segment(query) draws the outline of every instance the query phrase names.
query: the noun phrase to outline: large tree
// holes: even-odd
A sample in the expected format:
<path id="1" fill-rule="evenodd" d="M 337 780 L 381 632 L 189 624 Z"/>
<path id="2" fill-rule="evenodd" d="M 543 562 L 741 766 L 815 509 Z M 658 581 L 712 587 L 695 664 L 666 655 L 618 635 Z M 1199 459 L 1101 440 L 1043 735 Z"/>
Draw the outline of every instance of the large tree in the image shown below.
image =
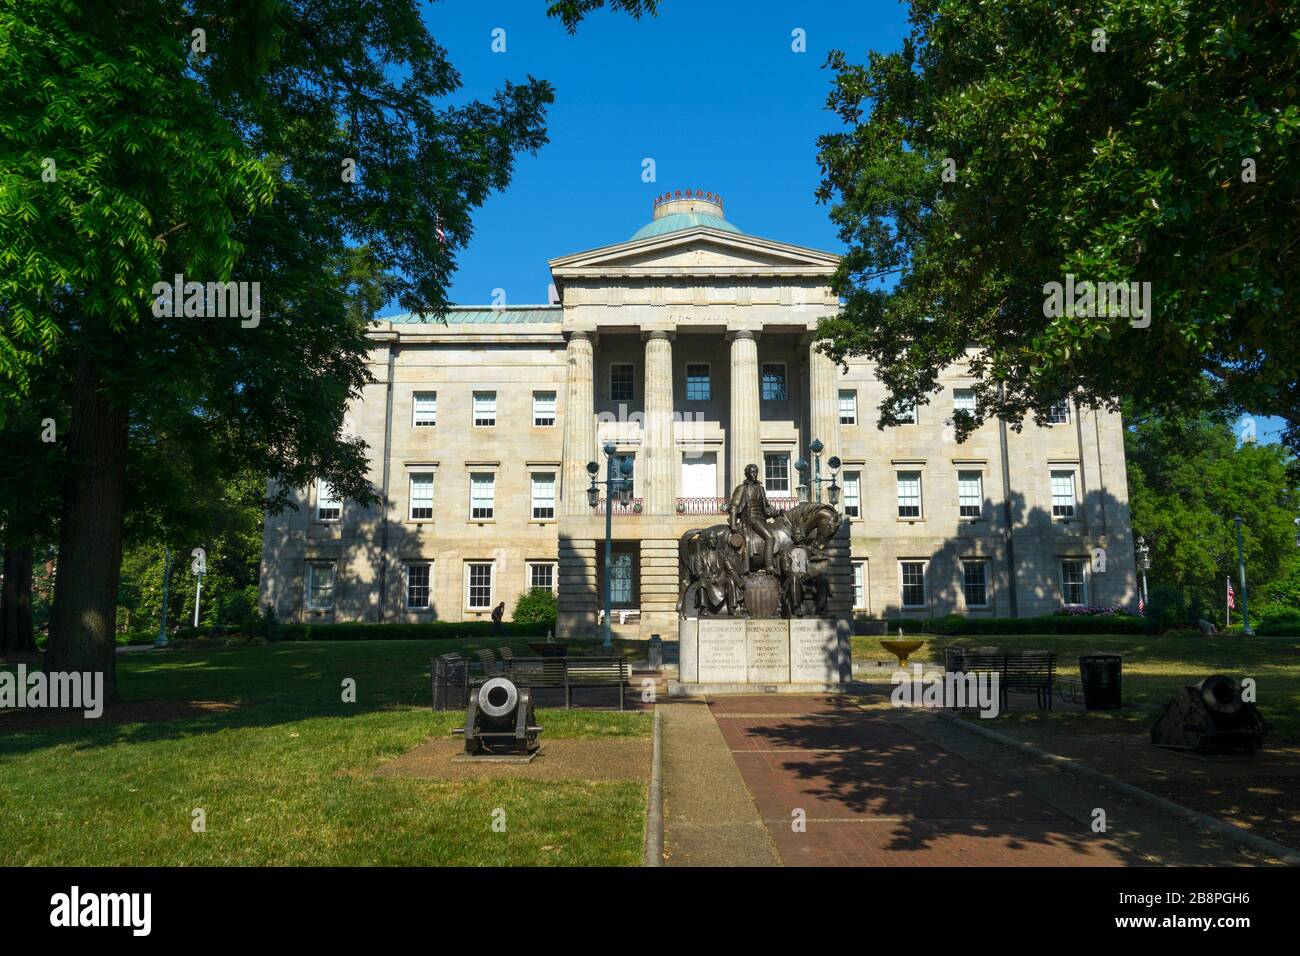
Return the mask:
<path id="1" fill-rule="evenodd" d="M 939 370 L 973 351 L 980 411 L 975 420 L 998 414 L 1017 424 L 1070 392 L 1086 403 L 1116 408 L 1119 396 L 1132 396 L 1145 406 L 1171 409 L 1197 400 L 1202 379 L 1216 386 L 1210 401 L 1287 419 L 1286 444 L 1300 449 L 1300 338 L 1294 331 L 1300 293 L 1300 5 L 1279 0 L 1114 0 L 1065 4 L 1049 0 L 990 5 L 963 0 L 913 0 L 910 33 L 897 53 L 871 53 L 864 65 L 832 53 L 835 82 L 828 104 L 848 127 L 820 139 L 821 199 L 833 202 L 832 217 L 850 248 L 835 279 L 845 310 L 822 329 L 832 356 L 868 355 L 892 394 L 880 417 L 888 425 L 911 400 L 934 392 Z M 1095 309 L 1092 314 L 1059 314 L 1049 294 L 1070 275 L 1078 282 L 1151 283 L 1150 321 Z M 959 433 L 975 423 L 962 417 Z"/>
<path id="2" fill-rule="evenodd" d="M 167 0 L 137 3 L 107 16 L 100 3 L 1 0 L 0 10 L 0 306 L 0 385 L 10 403 L 31 392 L 33 371 L 56 353 L 72 369 L 57 583 L 45 666 L 55 670 L 102 670 L 112 688 L 114 621 L 132 449 L 162 434 L 191 467 L 231 473 L 255 469 L 280 489 L 272 507 L 314 476 L 327 477 L 345 496 L 372 503 L 364 444 L 341 433 L 343 411 L 367 379 L 365 309 L 357 309 L 354 247 L 364 247 L 370 277 L 377 269 L 401 306 L 435 316 L 444 309 L 454 250 L 470 237 L 470 212 L 509 180 L 515 156 L 545 142 L 541 120 L 552 91 L 540 80 L 505 86 L 489 100 L 444 104 L 460 88 L 460 78 L 425 28 L 414 0 L 337 0 L 191 3 Z M 254 326 L 233 318 L 157 315 L 154 284 L 178 274 L 198 282 L 235 280 L 261 283 L 261 313 Z"/>
<path id="3" fill-rule="evenodd" d="M 1151 546 L 1151 585 L 1169 584 L 1223 613 L 1226 577 L 1238 588 L 1235 517 L 1243 518 L 1242 539 L 1252 605 L 1256 592 L 1270 593 L 1292 573 L 1297 554 L 1294 520 L 1300 513 L 1300 494 L 1288 471 L 1294 457 L 1281 445 L 1239 442 L 1226 415 L 1219 413 L 1157 413 L 1129 406 L 1127 412 L 1126 450 L 1133 531 Z"/>

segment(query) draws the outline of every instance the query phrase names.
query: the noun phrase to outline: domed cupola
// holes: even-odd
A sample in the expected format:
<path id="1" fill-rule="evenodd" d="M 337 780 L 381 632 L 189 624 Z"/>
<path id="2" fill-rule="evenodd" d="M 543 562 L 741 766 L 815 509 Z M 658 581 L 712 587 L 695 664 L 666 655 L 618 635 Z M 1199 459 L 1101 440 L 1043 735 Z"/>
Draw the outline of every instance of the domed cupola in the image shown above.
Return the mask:
<path id="1" fill-rule="evenodd" d="M 741 232 L 724 218 L 722 197 L 713 193 L 689 189 L 666 193 L 656 198 L 653 205 L 653 219 L 634 233 L 631 240 L 638 240 L 696 227 L 706 227 L 733 233 Z"/>

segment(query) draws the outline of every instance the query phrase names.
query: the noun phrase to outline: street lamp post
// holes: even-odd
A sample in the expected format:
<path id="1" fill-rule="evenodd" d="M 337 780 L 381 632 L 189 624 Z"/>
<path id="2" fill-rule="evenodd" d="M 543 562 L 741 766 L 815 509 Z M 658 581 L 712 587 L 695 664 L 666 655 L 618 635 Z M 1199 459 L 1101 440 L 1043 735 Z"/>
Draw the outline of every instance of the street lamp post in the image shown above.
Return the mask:
<path id="1" fill-rule="evenodd" d="M 1147 572 L 1150 567 L 1150 548 L 1145 543 L 1143 536 L 1139 536 L 1136 550 L 1138 559 L 1138 565 L 1142 573 L 1142 600 L 1144 608 L 1149 605 L 1149 594 L 1147 578 Z"/>
<path id="2" fill-rule="evenodd" d="M 1239 577 L 1242 608 L 1243 634 L 1248 636 L 1253 635 L 1249 619 L 1246 577 L 1242 540 L 1242 529 L 1243 519 L 1239 516 L 1234 518 L 1236 530 Z"/>
<path id="3" fill-rule="evenodd" d="M 826 461 L 832 476 L 828 479 L 821 477 L 821 454 L 824 449 L 823 443 L 814 437 L 808 448 L 813 457 L 813 476 L 811 480 L 815 488 L 816 501 L 820 503 L 822 499 L 822 485 L 826 483 L 829 503 L 834 507 L 838 504 L 840 488 L 836 481 L 836 474 L 841 466 L 841 460 L 836 456 L 832 456 Z M 808 463 L 804 458 L 795 464 L 803 475 L 808 471 Z M 800 485 L 800 500 L 807 501 L 806 485 Z"/>
<path id="4" fill-rule="evenodd" d="M 606 442 L 601 448 L 607 458 L 607 479 L 602 482 L 595 480 L 600 468 L 595 460 L 586 465 L 591 481 L 587 491 L 589 507 L 595 508 L 598 503 L 598 485 L 606 485 L 606 510 L 605 549 L 603 584 L 603 607 L 604 611 L 603 634 L 603 650 L 612 650 L 611 617 L 612 529 L 613 496 L 616 494 L 621 505 L 626 507 L 631 498 L 632 488 L 615 456 L 618 447 L 612 442 Z"/>

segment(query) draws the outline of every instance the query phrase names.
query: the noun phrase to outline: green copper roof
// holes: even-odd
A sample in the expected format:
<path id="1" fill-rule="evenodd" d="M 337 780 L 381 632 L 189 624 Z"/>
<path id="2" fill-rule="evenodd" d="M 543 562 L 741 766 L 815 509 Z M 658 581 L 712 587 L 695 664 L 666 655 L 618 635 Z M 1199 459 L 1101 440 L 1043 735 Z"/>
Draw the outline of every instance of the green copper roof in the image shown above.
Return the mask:
<path id="1" fill-rule="evenodd" d="M 450 306 L 444 318 L 449 325 L 462 324 L 520 324 L 561 322 L 562 306 L 530 305 L 510 308 L 486 306 Z M 420 316 L 410 312 L 386 316 L 378 316 L 375 321 L 384 321 L 396 324 L 442 324 L 435 315 Z"/>
<path id="2" fill-rule="evenodd" d="M 689 212 L 687 213 L 676 213 L 653 220 L 636 231 L 630 239 L 635 240 L 652 237 L 696 227 L 707 227 L 734 233 L 742 232 L 728 221 L 720 217 L 701 213 Z"/>

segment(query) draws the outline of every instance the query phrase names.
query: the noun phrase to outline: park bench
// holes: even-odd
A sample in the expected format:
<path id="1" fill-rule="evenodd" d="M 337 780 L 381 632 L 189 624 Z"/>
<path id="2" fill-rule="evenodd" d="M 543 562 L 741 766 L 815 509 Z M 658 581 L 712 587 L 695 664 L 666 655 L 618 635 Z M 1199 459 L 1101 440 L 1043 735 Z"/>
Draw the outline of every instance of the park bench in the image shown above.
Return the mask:
<path id="1" fill-rule="evenodd" d="M 513 662 L 514 658 L 512 649 L 508 646 L 502 646 L 497 649 L 501 659 L 508 669 Z"/>
<path id="2" fill-rule="evenodd" d="M 479 661 L 480 667 L 484 675 L 492 676 L 504 673 L 507 668 L 506 663 L 498 659 L 495 652 L 489 648 L 482 648 L 475 651 Z"/>
<path id="3" fill-rule="evenodd" d="M 564 689 L 566 709 L 572 707 L 573 689 L 617 687 L 619 692 L 619 710 L 625 710 L 625 688 L 631 674 L 627 657 L 539 658 L 516 658 L 513 663 L 510 676 L 517 686 L 533 688 L 551 687 Z"/>
<path id="4" fill-rule="evenodd" d="M 1044 651 L 1026 651 L 1016 655 L 988 649 L 970 651 L 960 648 L 945 648 L 945 671 L 950 672 L 998 674 L 1002 710 L 1009 710 L 1008 695 L 1011 689 L 1031 689 L 1035 691 L 1039 710 L 1052 709 L 1054 685 L 1056 681 L 1056 653 Z"/>

